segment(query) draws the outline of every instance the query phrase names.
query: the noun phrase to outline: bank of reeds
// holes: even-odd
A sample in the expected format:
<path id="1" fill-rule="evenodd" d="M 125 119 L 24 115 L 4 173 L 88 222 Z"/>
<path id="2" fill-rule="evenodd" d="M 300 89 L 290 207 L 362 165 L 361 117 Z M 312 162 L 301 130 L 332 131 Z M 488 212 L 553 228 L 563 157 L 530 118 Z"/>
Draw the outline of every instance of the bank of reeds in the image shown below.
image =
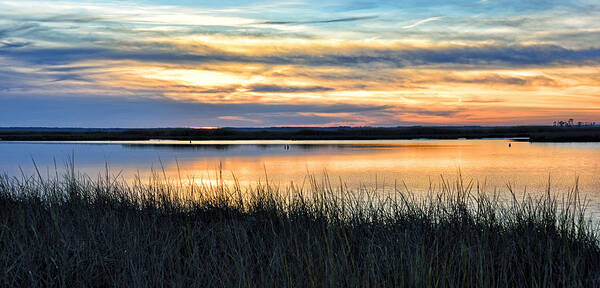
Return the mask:
<path id="1" fill-rule="evenodd" d="M 265 183 L 246 188 L 236 184 L 227 186 L 218 181 L 211 185 L 156 177 L 148 181 L 125 182 L 109 176 L 93 180 L 72 170 L 63 176 L 0 177 L 0 287 L 66 286 L 197 287 L 513 287 L 598 287 L 600 283 L 600 250 L 598 234 L 593 226 L 584 216 L 584 206 L 575 189 L 565 197 L 556 198 L 549 192 L 521 197 L 508 192 L 511 200 L 500 200 L 499 194 L 483 192 L 459 179 L 453 182 L 441 180 L 440 188 L 425 197 L 417 197 L 402 188 L 385 195 L 364 188 L 353 191 L 326 179 L 308 178 L 307 184 L 278 187 Z"/>

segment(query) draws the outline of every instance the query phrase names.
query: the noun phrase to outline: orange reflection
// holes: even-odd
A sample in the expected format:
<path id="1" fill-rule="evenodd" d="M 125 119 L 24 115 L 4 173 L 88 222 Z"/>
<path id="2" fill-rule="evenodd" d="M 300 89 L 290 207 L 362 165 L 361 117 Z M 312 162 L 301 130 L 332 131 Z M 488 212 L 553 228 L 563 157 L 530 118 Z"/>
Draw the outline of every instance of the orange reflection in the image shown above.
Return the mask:
<path id="1" fill-rule="evenodd" d="M 265 141 L 266 152 L 258 155 L 228 156 L 225 150 L 221 156 L 179 159 L 165 165 L 167 177 L 180 177 L 206 183 L 216 180 L 221 166 L 223 179 L 232 184 L 235 176 L 243 186 L 268 181 L 272 183 L 283 185 L 306 182 L 306 176 L 312 174 L 320 177 L 326 172 L 339 184 L 338 178 L 351 187 L 357 187 L 362 184 L 385 186 L 389 189 L 403 182 L 416 191 L 425 191 L 431 183 L 439 183 L 441 174 L 452 180 L 459 172 L 466 177 L 492 188 L 504 189 L 508 182 L 522 189 L 544 189 L 550 175 L 557 188 L 565 189 L 571 188 L 577 176 L 584 187 L 591 188 L 598 182 L 596 176 L 600 171 L 600 167 L 593 159 L 600 159 L 600 149 L 583 149 L 577 145 L 573 147 L 515 142 L 509 148 L 506 140 L 453 140 L 448 141 L 405 141 L 339 142 L 331 141 L 329 146 L 316 146 L 297 141 Z M 291 145 L 288 151 L 284 145 Z"/>

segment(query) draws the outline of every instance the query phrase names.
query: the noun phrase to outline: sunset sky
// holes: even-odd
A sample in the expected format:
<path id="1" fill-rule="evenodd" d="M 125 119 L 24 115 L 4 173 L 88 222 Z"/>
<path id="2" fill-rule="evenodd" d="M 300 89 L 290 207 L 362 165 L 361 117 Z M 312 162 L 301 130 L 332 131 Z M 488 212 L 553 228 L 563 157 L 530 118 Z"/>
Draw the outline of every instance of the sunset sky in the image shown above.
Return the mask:
<path id="1" fill-rule="evenodd" d="M 0 126 L 107 127 L 158 127 L 225 126 L 237 127 L 298 126 L 496 125 L 551 124 L 553 120 L 600 121 L 600 1 L 499 1 L 495 0 L 443 1 L 414 0 L 346 1 L 231 1 L 0 1 Z"/>

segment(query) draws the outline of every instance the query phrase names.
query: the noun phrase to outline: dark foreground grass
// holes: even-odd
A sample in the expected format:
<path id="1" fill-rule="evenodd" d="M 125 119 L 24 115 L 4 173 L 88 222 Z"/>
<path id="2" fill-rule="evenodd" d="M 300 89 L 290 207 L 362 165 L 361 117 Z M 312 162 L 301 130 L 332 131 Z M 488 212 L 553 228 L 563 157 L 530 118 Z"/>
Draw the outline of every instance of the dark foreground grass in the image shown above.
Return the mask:
<path id="1" fill-rule="evenodd" d="M 508 201 L 500 201 L 497 194 L 487 195 L 459 180 L 453 185 L 443 181 L 440 189 L 421 199 L 399 191 L 383 196 L 365 190 L 357 191 L 331 187 L 328 181 L 311 181 L 304 188 L 292 185 L 282 189 L 266 184 L 245 188 L 235 185 L 200 186 L 154 179 L 127 185 L 110 177 L 94 180 L 70 172 L 66 177 L 46 178 L 18 178 L 0 177 L 0 287 L 50 286 L 95 287 L 120 286 L 147 287 L 165 286 L 228 287 L 435 287 L 504 287 L 517 286 L 540 287 L 600 286 L 600 248 L 597 234 L 584 217 L 584 211 L 575 191 L 559 202 L 548 193 L 541 196 L 515 197 Z"/>

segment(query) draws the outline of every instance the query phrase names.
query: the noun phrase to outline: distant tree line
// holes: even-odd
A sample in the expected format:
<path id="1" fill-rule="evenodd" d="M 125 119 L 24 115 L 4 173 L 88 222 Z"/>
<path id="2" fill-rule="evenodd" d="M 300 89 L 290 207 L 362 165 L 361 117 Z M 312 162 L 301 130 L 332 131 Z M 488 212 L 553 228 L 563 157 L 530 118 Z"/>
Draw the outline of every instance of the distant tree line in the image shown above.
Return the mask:
<path id="1" fill-rule="evenodd" d="M 573 117 L 567 120 L 569 121 L 564 121 L 562 120 L 558 121 L 554 121 L 553 124 L 554 127 L 585 127 L 596 126 L 596 122 L 583 122 L 579 121 L 575 124 Z"/>

